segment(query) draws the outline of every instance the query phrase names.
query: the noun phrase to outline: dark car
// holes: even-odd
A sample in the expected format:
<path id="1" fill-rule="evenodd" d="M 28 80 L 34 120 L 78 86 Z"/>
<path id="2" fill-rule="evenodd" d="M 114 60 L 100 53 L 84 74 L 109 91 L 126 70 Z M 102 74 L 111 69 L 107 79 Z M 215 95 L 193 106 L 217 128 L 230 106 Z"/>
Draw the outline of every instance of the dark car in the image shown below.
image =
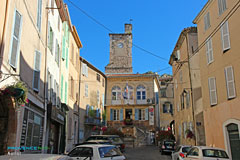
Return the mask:
<path id="1" fill-rule="evenodd" d="M 122 140 L 118 135 L 91 135 L 91 136 L 87 138 L 85 142 L 89 141 L 98 140 L 107 140 L 111 141 L 111 145 L 112 144 L 119 147 L 122 153 L 123 152 L 125 151 L 125 145 Z"/>
<path id="2" fill-rule="evenodd" d="M 159 148 L 162 155 L 166 153 L 172 154 L 170 153 L 174 152 L 175 148 L 175 141 L 173 140 L 165 140 L 161 141 Z"/>

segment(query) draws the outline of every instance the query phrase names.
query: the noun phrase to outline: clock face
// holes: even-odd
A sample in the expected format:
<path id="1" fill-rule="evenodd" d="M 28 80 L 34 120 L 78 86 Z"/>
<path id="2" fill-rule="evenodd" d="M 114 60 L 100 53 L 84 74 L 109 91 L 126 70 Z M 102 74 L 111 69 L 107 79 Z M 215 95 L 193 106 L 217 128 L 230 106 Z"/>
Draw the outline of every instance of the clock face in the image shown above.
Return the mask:
<path id="1" fill-rule="evenodd" d="M 117 44 L 118 48 L 123 48 L 123 43 L 119 43 Z"/>

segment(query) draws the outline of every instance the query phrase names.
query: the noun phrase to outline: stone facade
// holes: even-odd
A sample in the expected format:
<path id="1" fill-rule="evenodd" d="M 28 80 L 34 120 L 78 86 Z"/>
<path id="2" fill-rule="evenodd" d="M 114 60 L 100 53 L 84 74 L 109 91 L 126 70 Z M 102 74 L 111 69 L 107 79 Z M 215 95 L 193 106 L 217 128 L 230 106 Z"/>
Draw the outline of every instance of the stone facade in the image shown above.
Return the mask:
<path id="1" fill-rule="evenodd" d="M 132 25 L 130 24 L 125 24 L 125 33 L 121 34 L 109 34 L 110 38 L 110 58 L 109 63 L 105 68 L 105 72 L 106 74 L 111 73 L 132 73 Z"/>

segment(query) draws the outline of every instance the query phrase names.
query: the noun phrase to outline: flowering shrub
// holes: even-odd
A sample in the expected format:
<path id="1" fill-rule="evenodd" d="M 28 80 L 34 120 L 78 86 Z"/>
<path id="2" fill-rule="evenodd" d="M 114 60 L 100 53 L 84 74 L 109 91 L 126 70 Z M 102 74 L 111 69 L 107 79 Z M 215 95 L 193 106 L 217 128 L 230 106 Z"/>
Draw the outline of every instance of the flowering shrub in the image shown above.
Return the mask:
<path id="1" fill-rule="evenodd" d="M 192 131 L 188 129 L 187 131 L 186 129 L 186 137 L 190 139 L 194 139 L 195 137 L 195 136 Z"/>

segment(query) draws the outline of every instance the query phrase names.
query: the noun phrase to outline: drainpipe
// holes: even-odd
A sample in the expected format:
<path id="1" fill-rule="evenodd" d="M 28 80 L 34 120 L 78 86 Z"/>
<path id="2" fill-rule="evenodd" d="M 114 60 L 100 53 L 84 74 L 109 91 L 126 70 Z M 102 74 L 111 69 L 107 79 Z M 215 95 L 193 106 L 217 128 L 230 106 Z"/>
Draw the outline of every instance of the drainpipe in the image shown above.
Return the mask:
<path id="1" fill-rule="evenodd" d="M 195 125 L 196 126 L 194 109 L 193 92 L 192 94 L 193 91 L 191 74 L 190 59 L 189 52 L 189 48 L 188 37 L 187 32 L 185 35 L 187 43 L 187 54 L 188 62 L 187 60 L 188 64 L 189 77 L 190 83 L 191 97 L 192 102 L 191 100 L 192 104 L 192 114 L 193 124 L 195 135 L 195 147 L 197 144 L 196 135 L 197 131 L 196 133 L 196 129 Z"/>
<path id="2" fill-rule="evenodd" d="M 45 9 L 46 9 L 46 35 L 45 39 L 46 37 L 45 48 L 45 62 L 44 77 L 44 104 L 45 108 L 44 123 L 43 139 L 42 148 L 42 153 L 46 152 L 44 150 L 45 145 L 47 144 L 46 140 L 47 140 L 46 134 L 47 120 L 47 99 L 46 95 L 47 83 L 46 85 L 47 79 L 47 56 L 48 40 L 48 17 L 49 9 L 47 7 L 49 3 L 49 1 L 47 1 L 47 5 Z"/>
<path id="3" fill-rule="evenodd" d="M 80 142 L 79 143 L 80 139 L 79 137 L 80 131 L 80 92 L 81 88 L 80 90 L 81 86 L 81 73 L 82 75 L 81 70 L 81 59 L 79 55 L 79 65 L 80 63 L 79 70 L 80 68 L 79 75 L 79 87 L 78 102 L 78 131 L 77 134 L 78 132 L 77 138 L 78 136 L 77 140 L 79 144 Z M 79 50 L 80 52 L 80 49 Z"/>
<path id="4" fill-rule="evenodd" d="M 3 45 L 5 34 L 6 29 L 7 17 L 8 13 L 7 15 L 8 11 L 8 2 L 10 1 L 6 0 L 5 11 L 4 21 L 3 28 L 2 36 L 1 40 L 0 53 L 0 59 L 2 62 L 0 64 L 0 70 L 3 62 L 3 60 L 1 60 L 3 57 L 3 46 L 5 45 Z"/>

